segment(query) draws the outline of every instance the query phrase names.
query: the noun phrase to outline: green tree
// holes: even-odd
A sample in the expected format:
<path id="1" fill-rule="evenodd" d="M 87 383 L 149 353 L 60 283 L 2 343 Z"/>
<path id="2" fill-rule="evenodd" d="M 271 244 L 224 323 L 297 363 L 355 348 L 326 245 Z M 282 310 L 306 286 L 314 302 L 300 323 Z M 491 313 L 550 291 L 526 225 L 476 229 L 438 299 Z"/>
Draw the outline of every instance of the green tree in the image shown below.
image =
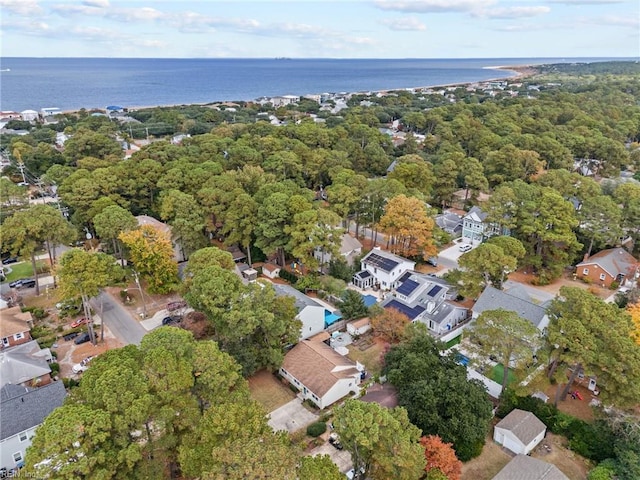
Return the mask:
<path id="1" fill-rule="evenodd" d="M 579 228 L 585 237 L 589 240 L 589 244 L 586 255 L 590 257 L 594 244 L 604 247 L 614 244 L 622 235 L 622 230 L 620 226 L 622 222 L 622 212 L 620 208 L 611 197 L 604 195 L 597 195 L 599 196 L 586 198 L 583 203 L 578 213 L 580 220 Z"/>
<path id="2" fill-rule="evenodd" d="M 217 247 L 213 246 L 200 249 L 195 252 L 190 256 L 188 264 L 185 270 L 186 275 L 197 275 L 202 270 L 214 265 L 227 270 L 232 271 L 235 269 L 235 263 L 233 260 L 233 256 L 228 252 Z"/>
<path id="3" fill-rule="evenodd" d="M 168 221 L 172 228 L 171 230 L 174 237 L 179 239 L 180 244 L 185 250 L 185 256 L 189 256 L 192 252 L 207 245 L 207 240 L 204 235 L 205 221 L 204 212 L 196 200 L 192 195 L 175 190 L 170 190 L 162 193 L 161 198 L 160 214 L 162 219 Z"/>
<path id="4" fill-rule="evenodd" d="M 424 451 L 420 444 L 420 430 L 409 422 L 406 411 L 402 408 L 387 409 L 375 403 L 367 403 L 350 399 L 336 409 L 333 424 L 343 446 L 351 453 L 356 479 L 419 479 L 424 471 L 425 465 Z"/>
<path id="5" fill-rule="evenodd" d="M 150 225 L 144 225 L 137 229 L 120 233 L 119 238 L 128 250 L 129 256 L 134 265 L 135 270 L 147 280 L 151 293 L 167 293 L 174 289 L 177 282 L 177 265 L 174 259 L 174 252 L 169 238 L 167 234 Z"/>
<path id="6" fill-rule="evenodd" d="M 339 250 L 342 237 L 342 230 L 339 226 L 340 218 L 330 210 L 321 208 L 310 208 L 294 215 L 291 225 L 285 226 L 285 232 L 291 237 L 286 249 L 310 271 L 317 271 L 320 262 L 315 255 L 316 248 L 334 257 L 339 254 Z"/>
<path id="7" fill-rule="evenodd" d="M 97 340 L 93 329 L 93 324 L 89 300 L 99 294 L 101 289 L 115 282 L 118 275 L 117 267 L 114 263 L 113 258 L 105 254 L 97 252 L 90 252 L 79 249 L 73 249 L 64 253 L 56 272 L 59 278 L 61 297 L 67 299 L 81 298 L 91 340 L 95 345 Z"/>
<path id="8" fill-rule="evenodd" d="M 136 218 L 127 210 L 117 205 L 113 205 L 107 207 L 100 213 L 93 218 L 94 227 L 98 236 L 105 240 L 111 240 L 114 252 L 120 256 L 123 269 L 124 267 L 124 259 L 121 242 L 119 240 L 120 233 L 135 229 L 138 225 Z"/>
<path id="9" fill-rule="evenodd" d="M 298 478 L 301 480 L 343 480 L 344 476 L 340 471 L 329 455 L 323 454 L 325 455 L 303 456 L 300 460 L 298 468 Z"/>
<path id="10" fill-rule="evenodd" d="M 518 260 L 516 257 L 506 254 L 502 248 L 497 245 L 488 242 L 480 245 L 476 248 L 462 255 L 459 260 L 459 265 L 462 270 L 460 274 L 461 284 L 461 293 L 466 296 L 477 298 L 484 288 L 490 285 L 496 288 L 501 289 L 506 274 L 515 271 L 517 266 Z"/>
<path id="11" fill-rule="evenodd" d="M 247 253 L 249 266 L 252 264 L 251 253 L 251 245 L 258 218 L 258 204 L 249 194 L 242 192 L 237 195 L 230 203 L 224 215 L 224 222 L 222 228 L 222 232 L 226 237 L 225 244 L 230 245 L 239 244 L 245 247 Z"/>
<path id="12" fill-rule="evenodd" d="M 468 380 L 465 366 L 458 364 L 453 354 L 441 355 L 445 345 L 433 339 L 423 324 L 412 324 L 407 327 L 404 341 L 393 347 L 385 357 L 384 373 L 397 390 L 399 404 L 406 408 L 411 422 L 427 434 L 439 435 L 445 442 L 452 443 L 459 459 L 466 461 L 480 454 L 489 428 L 489 422 L 492 417 L 492 406 L 488 399 L 484 385 L 476 380 Z"/>
<path id="13" fill-rule="evenodd" d="M 630 316 L 614 304 L 607 303 L 584 290 L 576 287 L 561 287 L 559 296 L 552 303 L 548 310 L 550 321 L 548 329 L 548 341 L 551 351 L 551 362 L 548 373 L 551 378 L 556 374 L 559 380 L 556 401 L 564 400 L 579 372 L 596 377 L 603 400 L 621 406 L 636 402 L 640 394 L 640 347 L 633 341 L 631 334 L 633 326 Z M 565 377 L 567 367 L 572 369 L 567 382 Z"/>
<path id="14" fill-rule="evenodd" d="M 478 353 L 478 358 L 496 358 L 503 366 L 502 391 L 506 390 L 509 373 L 511 370 L 521 371 L 534 361 L 534 356 L 543 345 L 543 338 L 541 332 L 529 321 L 519 316 L 517 312 L 500 309 L 484 311 L 464 334 L 471 340 L 471 347 L 473 351 Z"/>
<path id="15" fill-rule="evenodd" d="M 365 304 L 362 295 L 358 292 L 351 289 L 346 289 L 343 295 L 339 307 L 344 319 L 349 320 L 365 317 L 368 313 L 368 309 Z"/>

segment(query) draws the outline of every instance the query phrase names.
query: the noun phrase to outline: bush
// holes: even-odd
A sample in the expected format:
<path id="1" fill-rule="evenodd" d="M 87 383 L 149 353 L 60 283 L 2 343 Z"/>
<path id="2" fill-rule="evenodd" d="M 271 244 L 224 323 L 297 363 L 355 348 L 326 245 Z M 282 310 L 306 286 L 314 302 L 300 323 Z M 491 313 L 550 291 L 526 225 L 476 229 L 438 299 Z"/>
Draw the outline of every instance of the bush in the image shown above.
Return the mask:
<path id="1" fill-rule="evenodd" d="M 293 285 L 298 281 L 298 276 L 284 269 L 281 269 L 278 276 L 287 281 Z"/>
<path id="2" fill-rule="evenodd" d="M 65 387 L 65 388 L 70 389 L 71 389 L 78 386 L 80 382 L 72 378 L 63 378 L 62 380 Z"/>
<path id="3" fill-rule="evenodd" d="M 45 326 L 41 325 L 35 325 L 31 330 L 31 336 L 34 340 L 35 339 L 41 338 L 52 334 L 53 333 L 51 329 Z"/>
<path id="4" fill-rule="evenodd" d="M 52 376 L 56 376 L 59 372 L 60 371 L 60 367 L 59 363 L 55 362 L 51 362 L 49 365 L 51 369 L 51 374 Z"/>
<path id="5" fill-rule="evenodd" d="M 307 427 L 307 434 L 312 437 L 317 437 L 321 435 L 326 432 L 327 428 L 327 427 L 326 423 L 322 422 L 315 422 Z"/>

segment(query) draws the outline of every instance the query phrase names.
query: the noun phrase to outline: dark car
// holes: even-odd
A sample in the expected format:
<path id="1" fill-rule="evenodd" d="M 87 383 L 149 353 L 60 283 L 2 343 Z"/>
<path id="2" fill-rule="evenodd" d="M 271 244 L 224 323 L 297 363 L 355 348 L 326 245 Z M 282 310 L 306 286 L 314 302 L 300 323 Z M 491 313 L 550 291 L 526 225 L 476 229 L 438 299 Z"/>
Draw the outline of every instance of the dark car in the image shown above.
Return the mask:
<path id="1" fill-rule="evenodd" d="M 2 260 L 2 264 L 6 265 L 16 263 L 18 262 L 18 257 L 9 257 Z"/>
<path id="2" fill-rule="evenodd" d="M 330 434 L 329 439 L 329 443 L 339 450 L 343 450 L 343 446 L 340 441 L 338 435 L 334 432 Z"/>
<path id="3" fill-rule="evenodd" d="M 31 279 L 22 278 L 9 283 L 9 287 L 12 288 L 19 288 L 22 284 L 24 282 L 29 280 Z"/>
<path id="4" fill-rule="evenodd" d="M 75 338 L 74 343 L 78 345 L 79 344 L 85 343 L 89 341 L 90 341 L 90 336 L 88 332 L 86 332 L 82 334 Z"/>
<path id="5" fill-rule="evenodd" d="M 36 286 L 36 280 L 34 279 L 26 279 L 22 281 L 22 283 L 16 288 L 32 288 Z"/>
<path id="6" fill-rule="evenodd" d="M 163 317 L 162 324 L 163 326 L 175 324 L 180 322 L 181 319 L 179 317 L 173 316 L 169 316 L 164 318 Z"/>

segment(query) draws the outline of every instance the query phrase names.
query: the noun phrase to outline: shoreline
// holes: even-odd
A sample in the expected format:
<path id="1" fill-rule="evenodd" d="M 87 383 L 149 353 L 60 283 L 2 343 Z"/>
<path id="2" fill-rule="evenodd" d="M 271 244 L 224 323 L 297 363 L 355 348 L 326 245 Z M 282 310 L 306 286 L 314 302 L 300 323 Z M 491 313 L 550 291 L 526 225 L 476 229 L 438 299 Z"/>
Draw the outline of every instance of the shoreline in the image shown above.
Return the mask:
<path id="1" fill-rule="evenodd" d="M 502 76 L 494 78 L 472 81 L 412 87 L 376 90 L 369 90 L 372 94 L 413 89 L 413 90 L 455 87 L 487 82 L 506 81 L 516 79 L 522 79 L 537 73 L 536 65 L 522 65 L 510 66 L 507 65 L 503 66 L 491 66 L 481 67 L 484 69 L 515 73 L 507 77 Z M 128 112 L 158 108 L 172 108 L 193 106 L 210 107 L 227 103 L 236 103 L 241 102 L 246 104 L 255 103 L 256 99 L 250 100 L 225 100 L 213 101 L 204 103 L 200 102 L 175 104 L 170 104 L 139 106 L 122 106 Z M 60 114 L 76 114 L 83 109 L 73 109 L 71 110 L 63 110 Z M 96 108 L 84 109 L 88 112 L 102 111 L 105 109 Z M 365 91 L 355 91 L 346 93 L 350 94 L 358 94 L 365 93 Z M 303 97 L 310 94 L 303 94 L 298 96 Z"/>

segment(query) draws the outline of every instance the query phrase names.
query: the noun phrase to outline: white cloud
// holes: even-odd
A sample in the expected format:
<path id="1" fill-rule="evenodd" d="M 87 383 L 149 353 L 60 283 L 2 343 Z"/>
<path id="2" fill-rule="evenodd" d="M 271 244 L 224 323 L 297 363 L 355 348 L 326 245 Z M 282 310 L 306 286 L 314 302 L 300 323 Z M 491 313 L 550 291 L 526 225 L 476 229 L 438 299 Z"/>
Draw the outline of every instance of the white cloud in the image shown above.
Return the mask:
<path id="1" fill-rule="evenodd" d="M 387 26 L 392 30 L 399 31 L 426 31 L 426 26 L 421 22 L 417 19 L 413 17 L 401 17 L 403 18 L 391 19 L 384 19 L 381 23 Z"/>
<path id="2" fill-rule="evenodd" d="M 471 12 L 495 4 L 497 0 L 423 0 L 405 1 L 383 0 L 376 0 L 374 3 L 375 6 L 383 10 L 398 11 L 416 13 L 434 13 L 457 12 Z"/>
<path id="3" fill-rule="evenodd" d="M 84 0 L 82 3 L 87 6 L 91 7 L 102 8 L 107 8 L 111 5 L 110 4 L 109 0 Z"/>
<path id="4" fill-rule="evenodd" d="M 551 3 L 554 3 L 568 5 L 599 5 L 616 4 L 625 3 L 625 0 L 547 0 Z"/>
<path id="5" fill-rule="evenodd" d="M 0 0 L 0 7 L 8 12 L 15 14 L 15 15 L 26 16 L 26 17 L 37 16 L 43 13 L 43 11 L 36 0 Z"/>
<path id="6" fill-rule="evenodd" d="M 551 9 L 545 6 L 533 6 L 529 7 L 524 6 L 520 7 L 509 7 L 491 8 L 475 12 L 474 16 L 496 19 L 508 19 L 530 17 L 541 15 L 549 13 Z"/>

